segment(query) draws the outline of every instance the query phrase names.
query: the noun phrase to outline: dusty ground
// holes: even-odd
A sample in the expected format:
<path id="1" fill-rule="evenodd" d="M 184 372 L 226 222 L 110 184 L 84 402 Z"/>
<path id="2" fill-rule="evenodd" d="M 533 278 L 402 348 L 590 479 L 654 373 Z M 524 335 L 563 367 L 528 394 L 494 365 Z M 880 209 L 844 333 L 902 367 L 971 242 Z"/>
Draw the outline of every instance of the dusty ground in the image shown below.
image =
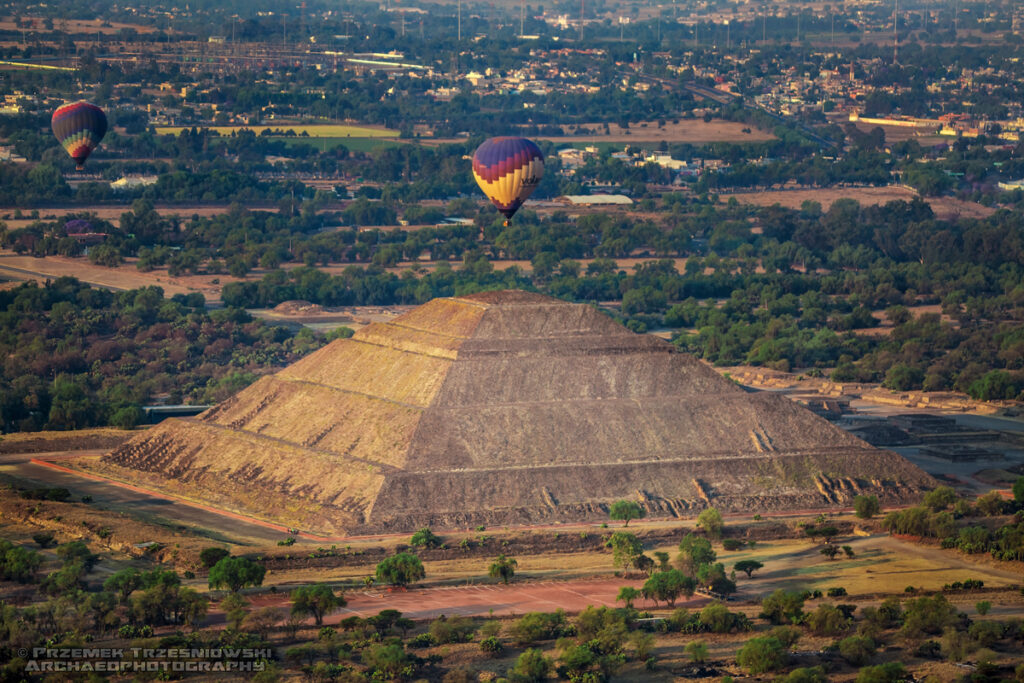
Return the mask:
<path id="1" fill-rule="evenodd" d="M 718 195 L 721 201 L 727 201 L 734 196 L 739 202 L 765 206 L 780 205 L 786 208 L 799 209 L 804 201 L 808 200 L 820 203 L 826 212 L 836 200 L 842 198 L 853 199 L 864 205 L 880 205 L 897 200 L 909 201 L 918 196 L 916 192 L 908 188 L 900 186 L 881 187 L 791 189 L 762 192 L 749 192 Z M 973 218 L 984 218 L 994 213 L 994 209 L 972 202 L 968 202 L 949 197 L 925 198 L 937 216 L 944 218 L 958 217 Z"/>

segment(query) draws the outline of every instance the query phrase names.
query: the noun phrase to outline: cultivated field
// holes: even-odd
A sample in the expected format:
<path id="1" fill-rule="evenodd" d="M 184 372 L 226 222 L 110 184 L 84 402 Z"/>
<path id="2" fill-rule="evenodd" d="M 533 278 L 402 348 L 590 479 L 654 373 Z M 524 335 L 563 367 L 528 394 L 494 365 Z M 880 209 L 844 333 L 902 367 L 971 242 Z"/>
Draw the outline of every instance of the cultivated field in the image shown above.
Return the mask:
<path id="1" fill-rule="evenodd" d="M 764 206 L 770 206 L 778 204 L 786 208 L 799 209 L 804 201 L 819 202 L 826 212 L 836 200 L 846 198 L 853 199 L 864 205 L 881 205 L 895 200 L 910 201 L 919 195 L 914 190 L 901 186 L 885 186 L 883 187 L 863 187 L 796 189 L 777 190 L 764 192 L 750 192 L 719 194 L 720 200 L 727 201 L 734 196 L 739 202 Z M 969 218 L 984 218 L 994 213 L 994 209 L 973 202 L 969 202 L 949 197 L 924 198 L 932 207 L 937 216 L 945 218 L 957 216 Z"/>

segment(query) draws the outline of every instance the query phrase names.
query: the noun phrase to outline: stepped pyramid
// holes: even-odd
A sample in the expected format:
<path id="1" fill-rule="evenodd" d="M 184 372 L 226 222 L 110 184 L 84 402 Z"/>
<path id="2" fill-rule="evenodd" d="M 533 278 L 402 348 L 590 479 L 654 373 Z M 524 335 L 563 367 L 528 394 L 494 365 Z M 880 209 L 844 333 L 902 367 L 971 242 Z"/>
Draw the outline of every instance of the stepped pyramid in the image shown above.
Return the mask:
<path id="1" fill-rule="evenodd" d="M 661 339 L 633 333 L 591 307 L 524 292 L 507 291 L 433 300 L 389 322 L 369 325 L 350 338 L 334 342 L 193 419 L 168 419 L 101 458 L 94 467 L 101 474 L 319 534 L 352 534 L 463 526 L 603 519 L 609 503 L 622 497 L 639 501 L 651 515 L 687 515 L 708 505 L 740 511 L 849 505 L 858 493 L 873 493 L 890 502 L 912 498 L 936 482 L 900 456 L 873 448 L 782 396 L 747 392 Z"/>

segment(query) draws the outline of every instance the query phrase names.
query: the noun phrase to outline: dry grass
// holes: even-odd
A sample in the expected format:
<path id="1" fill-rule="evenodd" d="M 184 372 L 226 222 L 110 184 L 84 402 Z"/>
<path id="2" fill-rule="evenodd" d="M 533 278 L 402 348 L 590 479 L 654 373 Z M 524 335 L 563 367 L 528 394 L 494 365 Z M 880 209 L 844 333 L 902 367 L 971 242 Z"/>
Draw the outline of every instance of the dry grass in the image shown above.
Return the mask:
<path id="1" fill-rule="evenodd" d="M 64 29 L 69 33 L 82 33 L 93 34 L 100 33 L 106 35 L 118 33 L 122 29 L 131 29 L 140 34 L 154 33 L 157 29 L 153 26 L 113 22 L 108 22 L 100 19 L 84 20 L 66 19 L 68 20 L 54 19 L 54 30 Z M 22 17 L 22 20 L 28 19 L 32 21 L 31 31 L 48 31 L 44 25 L 44 17 Z M 10 18 L 0 22 L 0 31 L 8 31 L 16 33 L 21 31 Z"/>
<path id="2" fill-rule="evenodd" d="M 698 144 L 712 142 L 730 142 L 739 143 L 762 142 L 775 139 L 774 135 L 742 123 L 715 119 L 709 122 L 698 119 L 687 120 L 681 119 L 676 123 L 667 120 L 663 127 L 659 127 L 657 121 L 631 123 L 627 130 L 616 124 L 609 124 L 609 132 L 604 134 L 604 123 L 581 124 L 583 127 L 600 132 L 594 135 L 574 135 L 574 128 L 563 126 L 565 137 L 539 137 L 547 140 L 571 142 L 661 142 Z"/>
<path id="3" fill-rule="evenodd" d="M 298 137 L 305 133 L 311 138 L 382 138 L 399 137 L 399 132 L 381 127 L 328 124 L 295 124 L 283 122 L 270 125 L 244 126 L 208 126 L 207 130 L 215 131 L 222 135 L 229 135 L 243 130 L 247 130 L 259 135 L 266 131 L 294 131 Z M 161 126 L 156 128 L 157 134 L 179 135 L 186 127 Z"/>
<path id="4" fill-rule="evenodd" d="M 751 192 L 724 194 L 718 195 L 721 201 L 726 202 L 734 196 L 739 202 L 761 206 L 771 206 L 777 204 L 785 208 L 799 209 L 804 201 L 818 202 L 826 212 L 837 199 L 853 199 L 864 205 L 882 205 L 891 201 L 910 201 L 919 196 L 914 190 L 901 186 L 877 187 L 790 189 L 761 192 Z M 984 218 L 994 213 L 994 209 L 972 202 L 968 202 L 949 197 L 924 198 L 932 207 L 933 211 L 940 217 L 947 217 L 952 215 L 975 218 Z"/>
<path id="5" fill-rule="evenodd" d="M 58 256 L 35 257 L 18 255 L 8 250 L 0 250 L 0 274 L 12 279 L 38 281 L 63 277 L 74 277 L 89 284 L 119 290 L 135 289 L 148 286 L 160 286 L 168 297 L 179 294 L 202 293 L 208 303 L 220 302 L 221 284 L 238 280 L 228 275 L 214 275 L 168 276 L 166 267 L 147 272 L 137 270 L 132 259 L 120 267 L 112 268 L 92 264 L 85 258 L 74 258 Z"/>

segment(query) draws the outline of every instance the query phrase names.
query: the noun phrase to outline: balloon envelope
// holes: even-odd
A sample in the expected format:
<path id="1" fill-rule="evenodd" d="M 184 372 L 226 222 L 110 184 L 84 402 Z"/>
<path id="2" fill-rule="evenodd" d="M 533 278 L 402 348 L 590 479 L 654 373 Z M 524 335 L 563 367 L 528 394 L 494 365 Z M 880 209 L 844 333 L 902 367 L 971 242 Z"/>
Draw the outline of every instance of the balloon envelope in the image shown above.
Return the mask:
<path id="1" fill-rule="evenodd" d="M 517 137 L 496 137 L 484 141 L 474 153 L 472 165 L 476 181 L 485 194 L 506 218 L 511 218 L 534 190 L 542 177 L 544 168 L 543 154 L 535 143 L 525 138 Z"/>
<path id="2" fill-rule="evenodd" d="M 60 143 L 75 161 L 79 170 L 81 170 L 87 158 L 98 145 L 106 133 L 108 126 L 106 115 L 98 106 L 83 101 L 62 105 L 54 112 L 51 122 L 52 130 Z"/>

